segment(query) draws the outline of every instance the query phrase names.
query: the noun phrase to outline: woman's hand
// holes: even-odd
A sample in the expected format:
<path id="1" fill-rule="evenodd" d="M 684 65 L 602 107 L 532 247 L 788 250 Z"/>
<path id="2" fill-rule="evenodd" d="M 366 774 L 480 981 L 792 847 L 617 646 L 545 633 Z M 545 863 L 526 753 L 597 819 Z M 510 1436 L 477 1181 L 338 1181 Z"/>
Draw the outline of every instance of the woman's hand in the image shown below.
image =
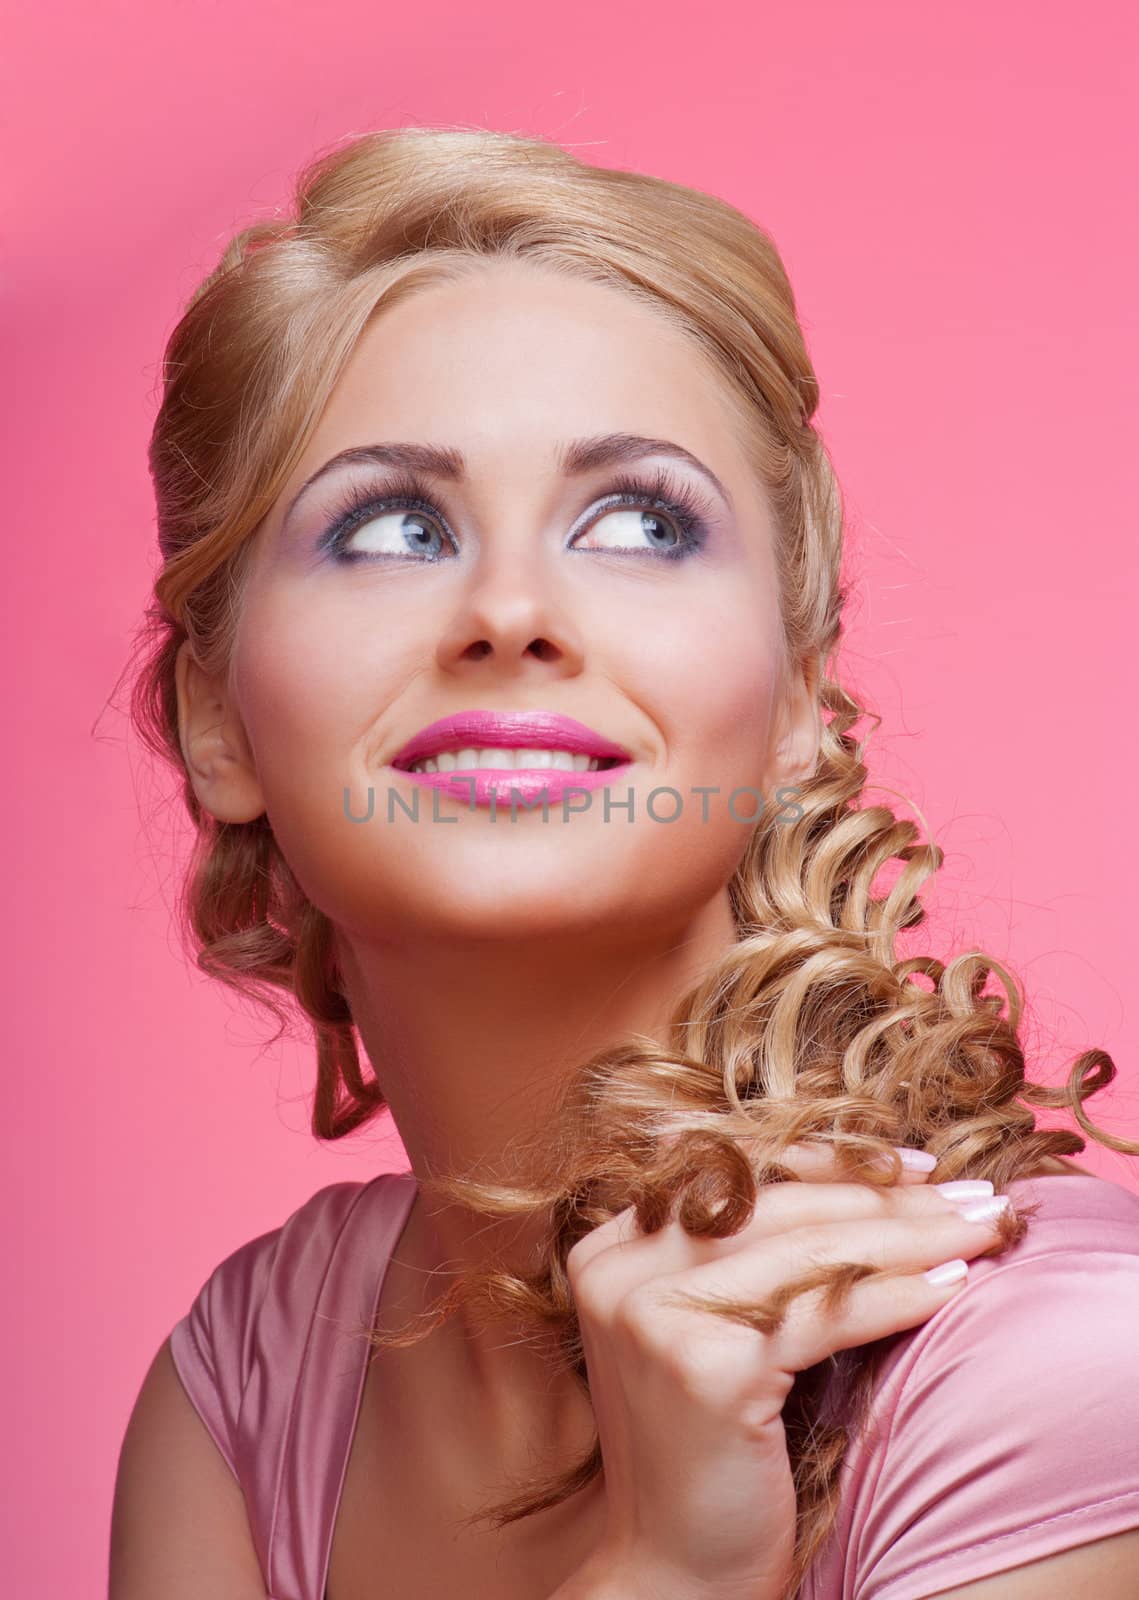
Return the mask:
<path id="1" fill-rule="evenodd" d="M 779 1159 L 803 1180 L 764 1184 L 745 1228 L 729 1238 L 695 1238 L 675 1220 L 653 1235 L 640 1233 L 632 1206 L 580 1239 L 567 1257 L 603 1457 L 607 1518 L 601 1546 L 565 1590 L 618 1600 L 782 1600 L 794 1549 L 796 1504 L 781 1414 L 796 1374 L 838 1351 L 917 1326 L 951 1298 L 964 1279 L 964 1263 L 997 1242 L 991 1184 L 979 1180 L 928 1186 L 924 1171 L 906 1170 L 900 1184 L 882 1188 L 837 1180 L 829 1152 L 797 1145 Z M 813 1269 L 840 1263 L 863 1264 L 892 1274 L 855 1283 L 840 1310 L 826 1313 L 821 1289 L 793 1298 L 781 1325 L 768 1335 L 705 1312 L 665 1303 L 676 1290 L 761 1302 Z M 925 1270 L 956 1262 L 945 1275 L 931 1281 Z"/>

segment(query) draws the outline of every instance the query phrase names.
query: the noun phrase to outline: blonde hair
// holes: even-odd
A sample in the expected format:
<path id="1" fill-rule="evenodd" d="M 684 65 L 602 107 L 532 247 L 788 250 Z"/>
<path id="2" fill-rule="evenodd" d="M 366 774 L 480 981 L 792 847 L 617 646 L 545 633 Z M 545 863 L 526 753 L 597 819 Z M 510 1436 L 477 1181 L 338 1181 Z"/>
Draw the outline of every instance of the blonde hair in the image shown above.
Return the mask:
<path id="1" fill-rule="evenodd" d="M 1038 1128 L 1035 1108 L 1068 1108 L 1088 1135 L 1120 1151 L 1139 1147 L 1094 1128 L 1082 1103 L 1115 1076 L 1103 1050 L 1082 1052 L 1061 1091 L 1030 1082 L 1018 1033 L 1022 999 L 1010 973 L 982 953 L 900 959 L 895 941 L 925 918 L 917 892 L 942 855 L 885 804 L 860 804 L 868 773 L 853 728 L 867 713 L 832 671 L 845 594 L 840 575 L 844 515 L 832 465 L 812 421 L 820 395 L 785 271 L 772 239 L 724 200 L 647 175 L 596 168 L 545 141 L 486 131 L 411 128 L 364 135 L 310 163 L 297 182 L 294 214 L 243 229 L 196 292 L 169 339 L 149 455 L 163 564 L 139 642 L 146 657 L 133 689 L 132 718 L 145 743 L 179 770 L 196 841 L 179 908 L 200 968 L 282 1015 L 278 994 L 294 995 L 316 1032 L 315 1136 L 336 1140 L 374 1116 L 385 1103 L 375 1077 L 363 1071 L 330 923 L 301 893 L 266 818 L 221 824 L 201 808 L 181 758 L 174 661 L 185 639 L 207 673 L 228 671 L 252 535 L 283 488 L 368 320 L 408 295 L 492 259 L 521 260 L 619 289 L 669 318 L 714 366 L 747 422 L 749 454 L 774 512 L 786 660 L 815 672 L 823 725 L 816 772 L 800 789 L 798 820 L 763 811 L 729 889 L 739 940 L 675 1009 L 666 1048 L 638 1035 L 590 1058 L 565 1094 L 559 1123 L 537 1131 L 524 1187 L 482 1185 L 468 1174 L 423 1183 L 489 1216 L 543 1214 L 548 1227 L 544 1267 L 528 1277 L 490 1267 L 460 1277 L 413 1335 L 367 1334 L 376 1345 L 415 1342 L 464 1301 L 522 1319 L 588 1390 L 588 1379 L 564 1260 L 586 1230 L 636 1203 L 642 1228 L 657 1229 L 675 1213 L 689 1232 L 726 1237 L 747 1222 L 759 1183 L 793 1176 L 778 1164 L 788 1145 L 808 1138 L 830 1144 L 845 1175 L 870 1184 L 897 1181 L 893 1144 L 920 1145 L 938 1157 L 936 1177 L 987 1176 L 997 1188 L 1085 1147 L 1075 1131 Z M 798 1503 L 793 1594 L 834 1520 L 840 1463 L 870 1396 L 881 1341 L 800 1373 L 784 1412 Z M 500 1526 L 566 1499 L 600 1472 L 598 1443 L 582 1461 L 480 1514 Z M 770 1303 L 705 1307 L 770 1330 L 798 1294 L 822 1286 L 834 1304 L 864 1271 L 848 1266 L 805 1276 Z M 1025 1212 L 1007 1223 L 1000 1248 L 1024 1232 Z M 892 862 L 901 866 L 887 887 L 877 877 Z"/>

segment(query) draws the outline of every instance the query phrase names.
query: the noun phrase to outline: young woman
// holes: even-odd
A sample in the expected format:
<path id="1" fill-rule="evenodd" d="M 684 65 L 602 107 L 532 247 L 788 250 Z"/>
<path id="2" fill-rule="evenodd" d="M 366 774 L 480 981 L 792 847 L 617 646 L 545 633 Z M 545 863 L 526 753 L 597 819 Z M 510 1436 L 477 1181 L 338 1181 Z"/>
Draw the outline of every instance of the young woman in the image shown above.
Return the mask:
<path id="1" fill-rule="evenodd" d="M 785 273 L 769 237 L 719 199 L 642 175 L 594 169 L 552 145 L 499 134 L 416 129 L 366 136 L 313 164 L 300 181 L 295 215 L 239 234 L 172 334 L 151 453 L 163 558 L 134 711 L 149 744 L 177 763 L 199 844 L 185 906 L 202 968 L 266 1000 L 293 994 L 315 1027 L 315 1134 L 333 1140 L 390 1107 L 411 1171 L 322 1188 L 286 1222 L 223 1260 L 154 1359 L 123 1442 L 112 1531 L 111 1600 L 369 1600 L 460 1595 L 473 1600 L 906 1600 L 1139 1595 L 1139 1198 L 1068 1163 L 1083 1139 L 1037 1126 L 1037 1109 L 1066 1105 L 1097 1139 L 1081 1103 L 1115 1072 L 1101 1051 L 1083 1054 L 1064 1094 L 1026 1078 L 1014 980 L 976 951 L 944 962 L 898 952 L 940 853 L 886 807 L 864 803 L 858 704 L 839 682 L 841 503 L 813 417 L 819 394 Z"/>

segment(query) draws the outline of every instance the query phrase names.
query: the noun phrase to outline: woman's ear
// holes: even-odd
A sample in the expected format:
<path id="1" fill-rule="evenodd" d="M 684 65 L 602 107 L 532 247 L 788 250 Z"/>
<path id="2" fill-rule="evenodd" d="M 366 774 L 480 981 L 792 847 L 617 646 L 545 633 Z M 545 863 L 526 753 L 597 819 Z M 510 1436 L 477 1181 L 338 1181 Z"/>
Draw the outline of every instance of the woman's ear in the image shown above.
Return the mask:
<path id="1" fill-rule="evenodd" d="M 207 676 L 194 656 L 188 639 L 178 650 L 175 669 L 180 743 L 193 788 L 201 805 L 220 822 L 242 822 L 256 819 L 266 809 L 248 741 L 238 713 L 222 681 Z"/>
<path id="2" fill-rule="evenodd" d="M 802 783 L 813 775 L 817 766 L 821 737 L 821 713 L 818 696 L 819 678 L 819 663 L 813 656 L 790 668 L 778 702 L 772 734 L 771 753 L 765 778 L 765 795 L 774 796 L 780 787 Z"/>

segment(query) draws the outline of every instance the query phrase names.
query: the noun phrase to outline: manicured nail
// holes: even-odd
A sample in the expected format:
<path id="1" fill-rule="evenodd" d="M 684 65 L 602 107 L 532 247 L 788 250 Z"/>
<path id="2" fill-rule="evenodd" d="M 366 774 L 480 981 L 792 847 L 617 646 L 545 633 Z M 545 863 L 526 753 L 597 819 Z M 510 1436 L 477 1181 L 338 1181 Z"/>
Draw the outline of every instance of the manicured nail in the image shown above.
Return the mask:
<path id="1" fill-rule="evenodd" d="M 913 1147 L 893 1147 L 896 1152 L 903 1167 L 913 1171 L 930 1172 L 936 1167 L 938 1158 L 921 1149 Z"/>
<path id="2" fill-rule="evenodd" d="M 962 1220 L 980 1223 L 991 1223 L 1011 1209 L 1011 1199 L 1005 1195 L 1000 1195 L 966 1207 L 961 1212 Z"/>
<path id="3" fill-rule="evenodd" d="M 932 1269 L 927 1270 L 923 1275 L 926 1281 L 936 1287 L 943 1287 L 959 1281 L 966 1277 L 968 1269 L 967 1262 L 961 1258 L 951 1260 Z"/>
<path id="4" fill-rule="evenodd" d="M 935 1185 L 934 1189 L 948 1199 L 956 1203 L 977 1201 L 993 1195 L 993 1184 L 987 1180 L 954 1180 Z"/>

